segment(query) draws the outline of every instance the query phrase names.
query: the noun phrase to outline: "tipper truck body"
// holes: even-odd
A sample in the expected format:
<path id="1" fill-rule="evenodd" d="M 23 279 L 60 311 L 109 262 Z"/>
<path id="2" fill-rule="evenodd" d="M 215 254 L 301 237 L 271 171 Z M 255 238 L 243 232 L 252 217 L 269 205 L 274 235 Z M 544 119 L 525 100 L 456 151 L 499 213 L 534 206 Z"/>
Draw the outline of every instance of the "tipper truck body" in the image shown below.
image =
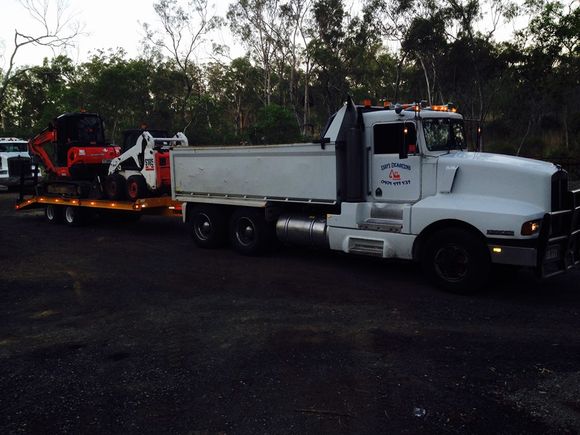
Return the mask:
<path id="1" fill-rule="evenodd" d="M 323 247 L 347 253 L 418 261 L 437 284 L 451 291 L 471 291 L 485 283 L 492 264 L 532 267 L 544 278 L 580 265 L 580 190 L 569 191 L 567 173 L 552 163 L 502 155 L 467 151 L 462 116 L 451 106 L 426 107 L 420 104 L 382 108 L 355 106 L 350 98 L 329 121 L 319 143 L 279 145 L 213 147 L 177 147 L 170 152 L 172 197 L 183 204 L 183 216 L 196 243 L 203 247 L 215 247 L 230 241 L 234 248 L 244 254 L 257 254 L 269 248 L 276 239 L 293 244 Z"/>

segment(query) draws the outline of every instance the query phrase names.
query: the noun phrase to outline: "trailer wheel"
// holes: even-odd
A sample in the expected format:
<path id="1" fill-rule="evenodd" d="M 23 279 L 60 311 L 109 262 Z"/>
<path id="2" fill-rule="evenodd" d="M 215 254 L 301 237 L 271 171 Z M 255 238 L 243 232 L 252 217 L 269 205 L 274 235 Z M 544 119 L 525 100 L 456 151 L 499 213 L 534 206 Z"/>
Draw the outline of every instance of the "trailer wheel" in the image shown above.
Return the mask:
<path id="1" fill-rule="evenodd" d="M 224 245 L 227 239 L 227 221 L 226 217 L 221 210 L 216 207 L 210 206 L 197 206 L 188 214 L 187 219 L 190 225 L 191 235 L 197 246 L 204 248 L 216 248 Z"/>
<path id="2" fill-rule="evenodd" d="M 259 255 L 270 249 L 273 245 L 275 230 L 274 226 L 266 221 L 263 210 L 241 208 L 235 211 L 230 220 L 230 240 L 234 249 L 238 252 L 244 255 Z"/>
<path id="3" fill-rule="evenodd" d="M 53 224 L 57 224 L 62 223 L 63 219 L 63 210 L 62 206 L 59 206 L 50 204 L 45 207 L 45 217 L 46 221 Z"/>
<path id="4" fill-rule="evenodd" d="M 148 195 L 148 190 L 146 182 L 142 175 L 133 175 L 128 178 L 126 185 L 126 190 L 127 196 L 130 200 L 134 201 L 140 198 L 146 198 Z"/>
<path id="5" fill-rule="evenodd" d="M 124 198 L 125 190 L 125 180 L 123 176 L 117 173 L 115 174 L 111 174 L 106 177 L 105 182 L 104 190 L 107 198 L 115 200 L 120 200 Z"/>
<path id="6" fill-rule="evenodd" d="M 78 226 L 84 224 L 86 220 L 86 216 L 85 211 L 78 207 L 66 206 L 64 209 L 64 221 L 66 225 L 71 226 Z"/>
<path id="7" fill-rule="evenodd" d="M 475 234 L 463 229 L 456 228 L 442 230 L 434 234 L 427 240 L 422 257 L 422 265 L 424 270 L 437 285 L 447 291 L 466 294 L 473 293 L 481 289 L 487 281 L 490 269 L 490 257 L 485 245 Z"/>

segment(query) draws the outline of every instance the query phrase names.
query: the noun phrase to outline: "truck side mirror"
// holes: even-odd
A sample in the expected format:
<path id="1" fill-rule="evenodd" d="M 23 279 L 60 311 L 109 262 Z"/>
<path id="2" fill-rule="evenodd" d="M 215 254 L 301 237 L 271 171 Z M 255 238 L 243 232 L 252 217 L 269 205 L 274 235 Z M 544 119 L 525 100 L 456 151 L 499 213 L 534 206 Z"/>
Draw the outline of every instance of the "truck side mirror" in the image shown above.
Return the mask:
<path id="1" fill-rule="evenodd" d="M 403 137 L 401 142 L 401 146 L 399 152 L 399 158 L 404 159 L 408 158 L 409 153 L 414 154 L 417 152 L 417 147 L 416 142 L 417 138 L 416 135 L 416 131 L 414 123 L 406 122 L 403 125 L 402 133 Z"/>

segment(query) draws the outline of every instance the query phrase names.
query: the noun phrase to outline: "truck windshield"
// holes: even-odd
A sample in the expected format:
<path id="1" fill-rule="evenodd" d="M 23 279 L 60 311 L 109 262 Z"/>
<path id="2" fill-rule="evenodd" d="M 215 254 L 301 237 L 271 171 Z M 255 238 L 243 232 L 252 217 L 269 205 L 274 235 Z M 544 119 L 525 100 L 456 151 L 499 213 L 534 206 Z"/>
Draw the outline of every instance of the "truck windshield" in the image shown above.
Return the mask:
<path id="1" fill-rule="evenodd" d="M 431 151 L 443 151 L 453 149 L 453 148 L 462 149 L 466 148 L 465 138 L 463 124 L 462 120 L 455 120 L 444 118 L 436 118 L 434 119 L 423 119 L 423 129 L 427 148 Z"/>
<path id="2" fill-rule="evenodd" d="M 11 143 L 4 143 L 0 144 L 0 152 L 26 152 L 27 150 L 27 142 L 13 142 Z"/>

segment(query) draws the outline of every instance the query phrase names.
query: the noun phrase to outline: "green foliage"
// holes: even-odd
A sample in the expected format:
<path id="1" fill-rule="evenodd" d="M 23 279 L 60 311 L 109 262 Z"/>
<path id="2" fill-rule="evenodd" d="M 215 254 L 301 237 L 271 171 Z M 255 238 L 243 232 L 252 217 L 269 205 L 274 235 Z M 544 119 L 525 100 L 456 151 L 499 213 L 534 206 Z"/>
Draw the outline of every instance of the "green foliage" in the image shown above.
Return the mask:
<path id="1" fill-rule="evenodd" d="M 300 140 L 300 133 L 292 112 L 286 108 L 280 106 L 276 104 L 271 104 L 270 106 L 264 107 L 258 111 L 257 118 L 251 137 L 252 143 L 271 143 L 275 144 L 288 143 L 292 143 Z"/>

